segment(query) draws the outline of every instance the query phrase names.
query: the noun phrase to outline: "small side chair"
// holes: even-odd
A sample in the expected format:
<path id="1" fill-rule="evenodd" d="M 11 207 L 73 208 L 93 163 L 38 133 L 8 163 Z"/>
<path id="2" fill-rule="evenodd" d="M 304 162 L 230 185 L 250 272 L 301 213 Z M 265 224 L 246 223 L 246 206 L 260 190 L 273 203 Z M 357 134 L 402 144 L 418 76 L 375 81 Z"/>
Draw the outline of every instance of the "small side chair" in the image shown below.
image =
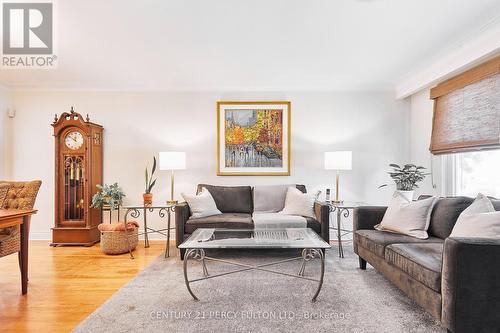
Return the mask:
<path id="1" fill-rule="evenodd" d="M 0 181 L 0 209 L 32 209 L 34 206 L 37 194 L 42 182 L 38 180 L 34 181 L 20 182 Z M 20 226 L 12 226 L 14 227 L 0 228 L 0 258 L 17 252 L 18 254 L 19 263 L 21 264 L 21 255 L 20 251 L 21 247 Z M 29 221 L 27 226 L 29 234 Z"/>

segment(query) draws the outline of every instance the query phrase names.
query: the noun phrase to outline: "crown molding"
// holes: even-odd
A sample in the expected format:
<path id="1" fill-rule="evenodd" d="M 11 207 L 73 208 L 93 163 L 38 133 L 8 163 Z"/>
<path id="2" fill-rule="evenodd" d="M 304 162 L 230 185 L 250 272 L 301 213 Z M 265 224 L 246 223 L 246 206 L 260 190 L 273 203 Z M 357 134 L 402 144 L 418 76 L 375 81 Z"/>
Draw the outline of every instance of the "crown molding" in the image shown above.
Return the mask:
<path id="1" fill-rule="evenodd" d="M 403 99 L 417 92 L 435 85 L 496 56 L 500 53 L 500 19 L 499 17 L 482 28 L 479 33 L 473 38 L 455 44 L 455 47 L 450 50 L 444 55 L 421 71 L 411 76 L 399 84 L 395 88 L 397 99 Z"/>

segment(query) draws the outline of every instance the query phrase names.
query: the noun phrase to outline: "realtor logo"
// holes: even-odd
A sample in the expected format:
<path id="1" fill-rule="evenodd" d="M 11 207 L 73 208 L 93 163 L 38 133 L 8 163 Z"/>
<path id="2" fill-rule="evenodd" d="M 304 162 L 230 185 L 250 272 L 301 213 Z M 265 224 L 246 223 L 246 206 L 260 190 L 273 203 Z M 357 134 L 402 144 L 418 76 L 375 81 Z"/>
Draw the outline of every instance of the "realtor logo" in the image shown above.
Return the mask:
<path id="1" fill-rule="evenodd" d="M 2 4 L 2 68 L 53 68 L 57 58 L 54 54 L 54 29 L 53 2 L 43 2 L 25 3 L 10 1 Z"/>

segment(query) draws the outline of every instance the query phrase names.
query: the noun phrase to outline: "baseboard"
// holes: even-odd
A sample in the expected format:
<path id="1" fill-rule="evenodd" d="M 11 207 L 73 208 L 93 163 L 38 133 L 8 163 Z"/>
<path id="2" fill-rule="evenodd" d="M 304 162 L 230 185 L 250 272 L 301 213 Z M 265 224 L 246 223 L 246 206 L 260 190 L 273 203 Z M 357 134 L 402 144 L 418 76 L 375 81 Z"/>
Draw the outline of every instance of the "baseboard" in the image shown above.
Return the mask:
<path id="1" fill-rule="evenodd" d="M 30 231 L 30 240 L 46 240 L 51 241 L 52 239 L 52 235 L 50 231 L 44 232 L 42 232 Z M 148 234 L 148 238 L 151 240 L 166 240 L 166 237 L 162 235 L 156 234 Z M 171 238 L 171 240 L 175 240 L 175 237 L 172 233 Z M 142 240 L 144 239 L 144 236 L 140 236 L 139 239 Z"/>
<path id="2" fill-rule="evenodd" d="M 50 231 L 44 232 L 40 232 L 30 231 L 29 237 L 30 235 L 30 240 L 50 240 L 52 239 L 52 235 Z"/>

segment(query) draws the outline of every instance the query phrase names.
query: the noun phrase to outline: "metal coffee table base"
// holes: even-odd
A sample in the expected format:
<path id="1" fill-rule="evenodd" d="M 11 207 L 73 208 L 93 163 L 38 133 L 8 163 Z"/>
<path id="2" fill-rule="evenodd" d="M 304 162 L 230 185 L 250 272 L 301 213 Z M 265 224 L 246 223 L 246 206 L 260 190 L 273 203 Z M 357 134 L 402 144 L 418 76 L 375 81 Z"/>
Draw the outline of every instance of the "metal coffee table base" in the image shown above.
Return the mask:
<path id="1" fill-rule="evenodd" d="M 246 271 L 257 270 L 312 281 L 318 283 L 317 289 L 312 299 L 312 303 L 316 301 L 322 287 L 324 275 L 324 255 L 322 249 L 304 249 L 302 252 L 302 256 L 277 261 L 258 265 L 250 265 L 234 261 L 215 258 L 206 256 L 204 249 L 189 249 L 185 255 L 183 267 L 184 271 L 184 278 L 188 291 L 195 301 L 198 301 L 198 299 L 191 289 L 190 284 L 196 282 Z M 224 263 L 238 266 L 243 268 L 212 275 L 209 274 L 206 266 L 206 261 L 211 261 Z M 273 265 L 299 260 L 303 261 L 302 262 L 297 274 L 290 274 L 265 268 Z M 316 257 L 320 259 L 321 266 L 319 279 L 315 279 L 304 276 L 306 265 L 306 263 Z M 191 280 L 189 280 L 187 267 L 189 259 L 192 259 L 202 263 L 203 277 Z"/>

